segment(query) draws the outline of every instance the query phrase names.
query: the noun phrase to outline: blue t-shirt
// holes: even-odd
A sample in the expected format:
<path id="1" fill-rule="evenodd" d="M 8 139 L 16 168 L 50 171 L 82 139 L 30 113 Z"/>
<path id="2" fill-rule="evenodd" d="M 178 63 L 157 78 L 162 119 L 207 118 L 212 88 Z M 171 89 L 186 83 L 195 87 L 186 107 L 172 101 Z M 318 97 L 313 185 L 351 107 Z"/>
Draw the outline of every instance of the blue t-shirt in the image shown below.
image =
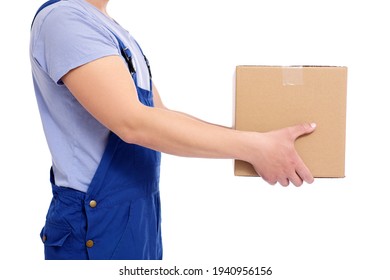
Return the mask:
<path id="1" fill-rule="evenodd" d="M 139 87 L 149 90 L 150 84 L 148 70 L 143 55 L 135 41 L 127 31 L 92 5 L 83 0 L 65 0 L 52 5 L 42 10 L 38 15 L 31 30 L 30 55 L 35 92 L 45 134 L 52 157 L 52 163 L 56 184 L 63 187 L 67 187 L 86 192 L 101 159 L 108 139 L 109 130 L 100 123 L 84 109 L 62 82 L 61 78 L 71 70 L 94 60 L 111 55 L 120 55 L 119 45 L 113 33 L 117 35 L 132 52 L 137 73 L 137 81 Z"/>

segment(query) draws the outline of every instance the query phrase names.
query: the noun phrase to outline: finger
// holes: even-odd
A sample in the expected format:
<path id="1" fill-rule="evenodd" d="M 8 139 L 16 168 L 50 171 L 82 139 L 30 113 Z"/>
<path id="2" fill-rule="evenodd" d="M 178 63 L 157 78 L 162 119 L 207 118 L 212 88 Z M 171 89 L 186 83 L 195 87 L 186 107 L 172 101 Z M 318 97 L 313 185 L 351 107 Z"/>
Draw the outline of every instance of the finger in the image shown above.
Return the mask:
<path id="1" fill-rule="evenodd" d="M 299 187 L 303 184 L 303 180 L 299 177 L 297 173 L 294 172 L 290 177 L 289 175 L 289 179 L 292 184 L 297 187 Z"/>
<path id="2" fill-rule="evenodd" d="M 305 124 L 301 124 L 294 126 L 290 127 L 290 132 L 294 140 L 295 139 L 296 139 L 303 135 L 309 134 L 313 132 L 315 130 L 316 126 L 316 124 L 314 123 L 303 123 Z"/>
<path id="3" fill-rule="evenodd" d="M 300 162 L 297 164 L 296 169 L 296 174 L 301 178 L 303 182 L 306 182 L 310 184 L 313 183 L 314 179 L 314 178 L 310 171 L 307 167 L 300 158 Z"/>
<path id="4" fill-rule="evenodd" d="M 276 185 L 276 183 L 279 182 L 275 179 L 270 179 L 266 178 L 268 179 L 263 178 L 268 184 L 272 185 Z"/>
<path id="5" fill-rule="evenodd" d="M 289 185 L 289 181 L 288 178 L 283 178 L 278 180 L 279 184 L 283 186 L 283 187 L 287 187 Z"/>
<path id="6" fill-rule="evenodd" d="M 274 178 L 264 177 L 262 177 L 264 181 L 265 181 L 269 184 L 271 185 L 275 185 L 277 182 L 278 181 Z"/>
<path id="7" fill-rule="evenodd" d="M 271 185 L 275 185 L 277 182 L 276 178 L 272 178 L 268 176 L 266 176 L 263 174 L 261 173 L 263 172 L 256 171 L 259 176 L 266 182 Z"/>

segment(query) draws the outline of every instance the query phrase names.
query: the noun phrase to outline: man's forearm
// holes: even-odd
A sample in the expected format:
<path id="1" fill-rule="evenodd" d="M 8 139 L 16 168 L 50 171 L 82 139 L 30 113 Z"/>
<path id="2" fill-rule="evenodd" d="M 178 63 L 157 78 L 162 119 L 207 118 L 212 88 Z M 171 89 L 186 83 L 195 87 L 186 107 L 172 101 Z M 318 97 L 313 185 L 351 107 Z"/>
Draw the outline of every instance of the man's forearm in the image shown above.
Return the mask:
<path id="1" fill-rule="evenodd" d="M 245 140 L 247 137 L 248 132 L 241 132 L 225 127 L 208 123 L 193 117 L 189 115 L 167 109 L 144 107 L 141 111 L 138 124 L 134 127 L 126 131 L 127 136 L 123 136 L 125 141 L 134 143 L 166 153 L 180 156 L 210 158 L 230 158 L 246 160 L 244 150 L 248 144 Z"/>

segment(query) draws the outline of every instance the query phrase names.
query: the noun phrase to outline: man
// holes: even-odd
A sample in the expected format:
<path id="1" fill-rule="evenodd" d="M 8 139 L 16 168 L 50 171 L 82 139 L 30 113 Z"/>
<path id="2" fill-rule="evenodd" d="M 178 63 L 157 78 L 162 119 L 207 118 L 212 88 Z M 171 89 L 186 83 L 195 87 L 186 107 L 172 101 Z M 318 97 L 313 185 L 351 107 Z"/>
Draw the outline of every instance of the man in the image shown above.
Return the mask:
<path id="1" fill-rule="evenodd" d="M 34 86 L 44 129 L 53 160 L 51 175 L 53 197 L 41 235 L 45 248 L 45 259 L 162 259 L 160 220 L 159 176 L 160 152 L 189 157 L 239 159 L 251 163 L 259 175 L 268 183 L 286 186 L 291 182 L 298 187 L 304 182 L 313 183 L 313 177 L 295 151 L 294 142 L 300 136 L 314 131 L 315 124 L 304 124 L 266 133 L 244 132 L 207 123 L 182 113 L 168 109 L 164 106 L 159 94 L 151 79 L 149 64 L 135 40 L 106 13 L 108 0 L 54 0 L 37 14 L 31 32 L 30 53 Z"/>

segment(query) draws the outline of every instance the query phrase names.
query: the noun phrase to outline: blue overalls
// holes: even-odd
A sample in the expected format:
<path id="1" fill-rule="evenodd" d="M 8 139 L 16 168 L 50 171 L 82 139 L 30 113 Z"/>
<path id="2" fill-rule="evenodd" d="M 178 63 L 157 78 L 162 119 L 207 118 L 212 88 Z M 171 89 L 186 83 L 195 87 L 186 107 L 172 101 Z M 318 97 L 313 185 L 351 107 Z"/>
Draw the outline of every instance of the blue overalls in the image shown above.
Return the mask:
<path id="1" fill-rule="evenodd" d="M 111 131 L 109 139 L 100 163 L 86 193 L 55 185 L 53 170 L 50 174 L 53 196 L 47 215 L 45 225 L 41 232 L 41 238 L 45 246 L 45 259 L 101 259 L 154 260 L 162 259 L 161 224 L 159 186 L 160 164 L 161 154 L 156 151 L 136 145 L 126 143 Z M 123 55 L 128 63 L 129 69 L 135 83 L 139 99 L 146 106 L 153 106 L 152 85 L 149 91 L 138 87 L 134 68 L 132 62 L 130 50 L 125 47 L 121 40 L 117 37 Z M 52 0 L 42 5 L 38 12 L 47 6 L 61 0 Z M 145 56 L 145 60 L 149 68 L 149 64 Z"/>

